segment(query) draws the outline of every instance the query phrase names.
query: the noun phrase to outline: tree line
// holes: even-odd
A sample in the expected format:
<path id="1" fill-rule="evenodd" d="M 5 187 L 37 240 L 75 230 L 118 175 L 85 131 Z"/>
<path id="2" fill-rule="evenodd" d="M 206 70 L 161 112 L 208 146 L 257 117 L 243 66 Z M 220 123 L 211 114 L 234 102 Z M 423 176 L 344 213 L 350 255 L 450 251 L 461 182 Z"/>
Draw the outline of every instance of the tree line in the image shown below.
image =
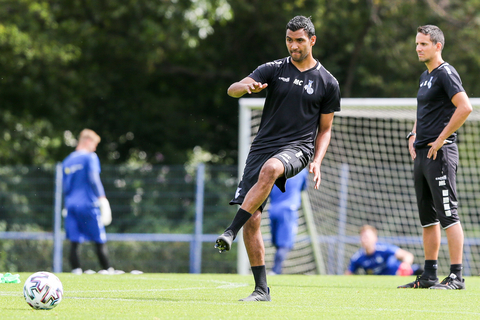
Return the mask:
<path id="1" fill-rule="evenodd" d="M 318 39 L 313 54 L 339 81 L 343 97 L 415 97 L 419 75 L 426 68 L 418 61 L 415 51 L 416 27 L 426 24 L 437 24 L 444 32 L 447 39 L 443 57 L 459 71 L 469 96 L 480 96 L 480 83 L 475 79 L 480 70 L 480 54 L 478 38 L 480 19 L 480 4 L 475 0 L 297 0 L 293 1 L 229 0 L 70 0 L 0 0 L 0 165 L 37 165 L 61 161 L 73 148 L 77 134 L 86 127 L 96 130 L 103 139 L 97 151 L 103 163 L 120 164 L 131 162 L 144 162 L 152 164 L 183 164 L 191 157 L 196 146 L 213 155 L 214 162 L 233 164 L 237 160 L 238 101 L 227 96 L 225 91 L 231 83 L 245 77 L 259 65 L 288 55 L 285 45 L 285 25 L 294 15 L 312 16 Z"/>

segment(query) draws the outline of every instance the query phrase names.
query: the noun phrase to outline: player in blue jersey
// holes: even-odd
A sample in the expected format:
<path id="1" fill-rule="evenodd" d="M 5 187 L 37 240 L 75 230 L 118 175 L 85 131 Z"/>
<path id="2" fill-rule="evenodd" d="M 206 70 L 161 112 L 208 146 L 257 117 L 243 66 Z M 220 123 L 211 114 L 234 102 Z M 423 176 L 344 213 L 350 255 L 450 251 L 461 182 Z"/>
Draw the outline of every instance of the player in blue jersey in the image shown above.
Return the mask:
<path id="1" fill-rule="evenodd" d="M 286 190 L 284 193 L 275 185 L 270 194 L 270 204 L 268 214 L 269 214 L 272 242 L 276 248 L 274 263 L 271 272 L 272 275 L 282 273 L 282 267 L 283 263 L 286 258 L 288 253 L 293 247 L 298 226 L 298 213 L 301 203 L 301 192 L 306 189 L 307 185 L 308 170 L 304 169 L 297 175 L 287 180 L 286 185 Z"/>
<path id="2" fill-rule="evenodd" d="M 303 16 L 296 16 L 287 23 L 286 30 L 286 45 L 290 55 L 285 58 L 263 64 L 242 80 L 231 85 L 227 91 L 230 96 L 238 98 L 246 94 L 257 93 L 263 90 L 267 91 L 261 122 L 247 158 L 243 175 L 231 204 L 241 205 L 230 226 L 217 238 L 215 246 L 221 252 L 230 250 L 232 243 L 242 226 L 246 248 L 255 282 L 255 288 L 252 294 L 241 301 L 270 301 L 270 291 L 267 285 L 265 265 L 265 249 L 260 229 L 261 213 L 274 184 L 284 191 L 286 180 L 294 176 L 309 165 L 309 171 L 313 173 L 314 187 L 318 190 L 321 179 L 321 164 L 330 142 L 332 125 L 335 112 L 340 110 L 340 91 L 338 81 L 312 56 L 312 49 L 316 42 L 315 29 L 310 19 Z"/>
<path id="3" fill-rule="evenodd" d="M 356 274 L 361 268 L 367 275 L 406 275 L 419 274 L 423 271 L 417 264 L 413 264 L 414 256 L 412 253 L 391 244 L 378 242 L 378 232 L 375 227 L 368 225 L 364 225 L 360 230 L 360 241 L 362 248 L 357 251 L 351 258 L 349 266 L 345 273 L 347 275 Z"/>
<path id="4" fill-rule="evenodd" d="M 106 235 L 104 226 L 110 224 L 111 220 L 111 210 L 102 184 L 100 178 L 100 162 L 98 157 L 95 152 L 97 146 L 101 139 L 95 132 L 89 129 L 85 129 L 80 133 L 78 144 L 75 151 L 70 154 L 63 162 L 63 188 L 66 212 L 65 223 L 66 235 L 71 243 L 71 249 L 69 259 L 73 273 L 78 274 L 82 273 L 79 257 L 79 245 L 85 241 L 93 241 L 96 245 L 96 252 L 103 270 L 98 273 L 110 273 L 114 272 L 113 268 L 110 266 L 106 244 Z"/>
<path id="5" fill-rule="evenodd" d="M 436 26 L 427 25 L 417 28 L 416 49 L 419 61 L 424 62 L 427 69 L 420 77 L 417 99 L 417 117 L 412 131 L 407 135 L 409 151 L 414 163 L 414 181 L 421 226 L 423 230 L 423 241 L 425 256 L 425 272 L 414 281 L 398 288 L 464 289 L 465 285 L 462 275 L 462 260 L 464 236 L 457 210 L 458 204 L 456 185 L 456 174 L 459 162 L 458 148 L 456 144 L 456 132 L 463 124 L 472 110 L 469 99 L 462 85 L 461 79 L 455 68 L 444 61 L 441 54 L 445 43 L 443 32 Z M 450 260 L 450 275 L 438 284 L 437 271 L 437 264 L 441 238 L 441 232 L 440 226 L 444 229 L 447 237 Z"/>

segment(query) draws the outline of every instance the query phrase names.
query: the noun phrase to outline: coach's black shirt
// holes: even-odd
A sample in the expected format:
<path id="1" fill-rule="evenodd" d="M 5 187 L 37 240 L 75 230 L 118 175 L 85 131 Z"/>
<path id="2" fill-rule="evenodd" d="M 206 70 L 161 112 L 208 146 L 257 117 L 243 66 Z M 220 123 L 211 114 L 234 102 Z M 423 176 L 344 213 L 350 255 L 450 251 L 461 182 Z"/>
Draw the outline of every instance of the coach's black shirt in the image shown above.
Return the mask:
<path id="1" fill-rule="evenodd" d="M 289 145 L 297 145 L 310 155 L 313 155 L 314 143 L 319 123 L 320 114 L 328 114 L 340 110 L 340 91 L 338 82 L 319 62 L 311 69 L 301 72 L 291 63 L 291 59 L 289 57 L 267 63 L 260 66 L 248 76 L 256 81 L 268 84 L 265 103 L 259 130 L 251 146 L 251 153 L 267 153 Z"/>
<path id="2" fill-rule="evenodd" d="M 417 95 L 417 117 L 415 147 L 420 148 L 428 147 L 428 143 L 434 142 L 449 122 L 456 109 L 455 105 L 451 101 L 452 97 L 456 94 L 464 91 L 460 77 L 456 70 L 445 62 L 430 73 L 426 70 L 420 77 L 418 94 Z M 456 133 L 453 133 L 447 140 L 453 142 L 456 140 Z"/>

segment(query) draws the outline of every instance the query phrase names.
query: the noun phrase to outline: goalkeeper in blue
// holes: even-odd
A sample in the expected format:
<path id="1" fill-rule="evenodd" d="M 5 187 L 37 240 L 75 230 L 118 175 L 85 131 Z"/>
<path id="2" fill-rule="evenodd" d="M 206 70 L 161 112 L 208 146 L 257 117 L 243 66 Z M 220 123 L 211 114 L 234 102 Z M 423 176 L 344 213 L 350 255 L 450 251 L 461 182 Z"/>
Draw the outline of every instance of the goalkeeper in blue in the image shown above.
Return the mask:
<path id="1" fill-rule="evenodd" d="M 307 185 L 308 169 L 304 169 L 297 175 L 287 180 L 286 189 L 284 193 L 275 185 L 270 194 L 270 201 L 269 214 L 272 242 L 276 249 L 274 264 L 270 273 L 272 275 L 282 274 L 282 266 L 288 254 L 293 247 L 298 227 L 298 211 L 301 205 L 301 192 L 306 189 Z"/>
<path id="2" fill-rule="evenodd" d="M 412 253 L 391 244 L 378 242 L 378 232 L 376 228 L 370 225 L 363 225 L 360 230 L 360 241 L 362 248 L 357 251 L 351 258 L 349 266 L 345 273 L 347 275 L 355 274 L 361 269 L 366 275 L 399 275 L 403 276 L 416 275 L 420 275 L 423 271 L 418 264 L 413 264 L 414 256 Z"/>
<path id="3" fill-rule="evenodd" d="M 66 237 L 71 242 L 71 249 L 69 259 L 72 269 L 72 273 L 82 274 L 82 270 L 79 257 L 79 245 L 86 241 L 93 241 L 96 245 L 96 252 L 103 270 L 98 272 L 102 274 L 115 272 L 110 265 L 107 252 L 105 226 L 110 224 L 112 220 L 110 206 L 105 194 L 104 188 L 100 179 L 100 162 L 95 150 L 101 139 L 95 132 L 89 129 L 85 129 L 80 133 L 77 148 L 63 162 L 63 189 L 66 215 L 65 220 Z M 91 271 L 86 273 L 95 273 Z"/>

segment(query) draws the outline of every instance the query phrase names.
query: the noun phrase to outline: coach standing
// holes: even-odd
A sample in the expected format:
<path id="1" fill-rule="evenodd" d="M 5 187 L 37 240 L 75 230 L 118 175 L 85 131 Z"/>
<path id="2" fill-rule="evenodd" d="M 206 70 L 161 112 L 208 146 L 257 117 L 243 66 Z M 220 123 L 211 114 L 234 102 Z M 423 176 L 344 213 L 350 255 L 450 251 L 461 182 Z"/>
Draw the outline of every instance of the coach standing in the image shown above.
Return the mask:
<path id="1" fill-rule="evenodd" d="M 216 241 L 216 246 L 221 252 L 230 250 L 232 243 L 240 229 L 244 226 L 243 233 L 246 248 L 255 282 L 255 291 L 242 301 L 270 301 L 269 289 L 267 285 L 265 266 L 265 249 L 260 229 L 261 213 L 274 184 L 284 192 L 287 179 L 296 175 L 311 162 L 309 169 L 313 174 L 316 188 L 320 186 L 320 166 L 330 142 L 334 112 L 340 110 L 340 90 L 337 80 L 312 56 L 312 49 L 316 41 L 315 30 L 310 18 L 298 16 L 290 20 L 286 27 L 286 45 L 290 56 L 261 65 L 247 77 L 231 85 L 228 90 L 229 95 L 236 98 L 267 89 L 266 99 L 259 130 L 252 144 L 246 163 L 243 176 L 234 198 L 229 203 L 241 205 L 232 223 Z"/>
<path id="2" fill-rule="evenodd" d="M 415 188 L 421 224 L 423 228 L 423 241 L 425 256 L 425 272 L 413 282 L 399 287 L 404 288 L 458 289 L 465 289 L 465 284 L 462 275 L 462 258 L 464 237 L 457 210 L 458 204 L 456 186 L 456 174 L 459 161 L 458 150 L 456 143 L 456 132 L 463 124 L 473 109 L 462 85 L 460 77 L 456 70 L 441 58 L 445 42 L 443 33 L 437 26 L 426 25 L 417 28 L 416 47 L 419 61 L 424 62 L 428 70 L 421 75 L 417 97 L 417 116 L 412 132 L 407 135 L 410 155 L 414 161 L 414 176 Z M 438 284 L 437 271 L 438 256 L 441 240 L 441 234 L 440 225 L 445 230 L 447 238 L 450 258 L 450 275 Z"/>

